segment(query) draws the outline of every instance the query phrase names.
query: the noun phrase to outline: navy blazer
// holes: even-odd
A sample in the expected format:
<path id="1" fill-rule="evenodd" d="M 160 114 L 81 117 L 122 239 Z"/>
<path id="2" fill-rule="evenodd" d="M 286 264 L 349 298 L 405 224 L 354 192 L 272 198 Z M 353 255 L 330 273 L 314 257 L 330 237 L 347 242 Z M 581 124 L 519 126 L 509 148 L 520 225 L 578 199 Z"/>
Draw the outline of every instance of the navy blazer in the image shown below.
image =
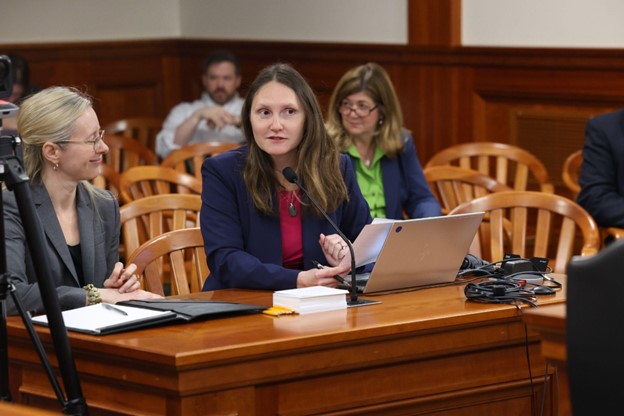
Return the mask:
<path id="1" fill-rule="evenodd" d="M 384 156 L 380 159 L 386 207 L 386 217 L 390 219 L 404 219 L 403 212 L 410 218 L 420 218 L 438 216 L 442 216 L 441 207 L 432 193 L 424 175 L 422 167 L 418 159 L 415 146 L 411 134 L 407 132 L 403 135 L 404 148 L 394 159 Z"/>
<path id="2" fill-rule="evenodd" d="M 586 134 L 583 149 L 583 162 L 579 179 L 581 191 L 577 198 L 577 202 L 587 210 L 601 227 L 619 227 L 624 228 L 624 108 L 617 111 L 599 116 L 589 120 L 586 126 Z"/>
<path id="3" fill-rule="evenodd" d="M 95 188 L 94 192 L 99 195 L 92 199 L 83 184 L 78 184 L 76 202 L 82 259 L 85 284 L 91 283 L 98 287 L 103 287 L 103 283 L 110 275 L 118 258 L 118 251 L 120 222 L 118 201 L 108 192 Z M 60 306 L 63 310 L 86 306 L 86 293 L 80 284 L 69 249 L 48 193 L 44 186 L 31 186 L 31 193 L 34 207 L 41 222 L 44 233 L 42 237 L 47 253 L 47 268 L 57 290 Z M 43 312 L 43 308 L 33 262 L 42 259 L 33 259 L 28 248 L 25 234 L 14 193 L 5 189 L 3 193 L 5 234 L 7 261 L 7 270 L 12 274 L 17 294 L 25 310 Z M 18 313 L 12 300 L 7 297 L 8 314 Z"/>
<path id="4" fill-rule="evenodd" d="M 204 291 L 225 288 L 244 288 L 274 290 L 295 288 L 299 270 L 288 269 L 282 266 L 282 250 L 280 220 L 278 215 L 267 216 L 258 212 L 251 201 L 242 176 L 243 167 L 247 156 L 247 146 L 205 160 L 202 166 L 203 187 L 202 191 L 201 226 L 210 274 L 203 287 Z M 349 202 L 343 203 L 329 215 L 349 240 L 354 240 L 366 224 L 371 222 L 370 210 L 360 191 L 353 171 L 345 156 L 341 156 L 341 169 L 350 197 Z M 313 268 L 312 260 L 324 262 L 325 257 L 319 243 L 320 234 L 336 234 L 328 221 L 304 212 L 302 219 L 304 270 Z M 277 197 L 273 198 L 277 213 Z"/>

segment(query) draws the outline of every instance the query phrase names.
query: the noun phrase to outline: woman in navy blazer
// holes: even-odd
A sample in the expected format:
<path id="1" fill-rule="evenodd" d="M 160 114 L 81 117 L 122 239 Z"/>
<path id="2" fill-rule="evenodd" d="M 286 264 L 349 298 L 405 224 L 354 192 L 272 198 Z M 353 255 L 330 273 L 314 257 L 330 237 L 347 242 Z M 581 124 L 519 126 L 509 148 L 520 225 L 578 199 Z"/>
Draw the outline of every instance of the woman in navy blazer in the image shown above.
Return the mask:
<path id="1" fill-rule="evenodd" d="M 231 287 L 276 290 L 318 285 L 335 286 L 339 283 L 332 276 L 349 272 L 350 264 L 341 261 L 348 253 L 347 247 L 328 222 L 300 192 L 296 184 L 290 183 L 281 172 L 287 167 L 294 169 L 300 182 L 350 240 L 354 240 L 365 225 L 371 221 L 367 204 L 360 192 L 349 160 L 340 154 L 324 128 L 321 110 L 311 88 L 298 72 L 288 65 L 278 64 L 265 68 L 251 85 L 242 110 L 242 123 L 247 145 L 236 150 L 206 159 L 202 167 L 203 188 L 202 193 L 201 226 L 210 273 L 204 285 L 204 291 Z M 314 261 L 328 264 L 326 268 L 316 269 Z"/>
<path id="2" fill-rule="evenodd" d="M 329 133 L 336 141 L 341 150 L 350 156 L 361 189 L 370 206 L 372 216 L 395 219 L 428 217 L 441 215 L 441 207 L 431 192 L 418 159 L 411 134 L 402 128 L 403 122 L 401 107 L 389 77 L 382 67 L 374 63 L 369 63 L 352 69 L 345 73 L 336 86 L 330 99 L 327 126 Z"/>
<path id="3" fill-rule="evenodd" d="M 96 189 L 88 182 L 99 174 L 103 155 L 108 151 L 90 98 L 70 88 L 53 87 L 43 90 L 22 102 L 18 119 L 18 128 L 24 144 L 24 168 L 30 179 L 29 183 L 34 207 L 41 222 L 44 233 L 41 237 L 47 253 L 47 267 L 56 287 L 61 309 L 70 309 L 101 302 L 112 303 L 123 300 L 160 297 L 140 289 L 134 265 L 124 266 L 118 259 L 118 249 L 120 220 L 118 203 L 110 192 Z M 22 305 L 26 311 L 44 311 L 33 263 L 42 260 L 31 256 L 15 196 L 11 191 L 3 190 L 5 235 L 7 267 Z M 12 300 L 8 297 L 8 314 L 18 313 Z"/>

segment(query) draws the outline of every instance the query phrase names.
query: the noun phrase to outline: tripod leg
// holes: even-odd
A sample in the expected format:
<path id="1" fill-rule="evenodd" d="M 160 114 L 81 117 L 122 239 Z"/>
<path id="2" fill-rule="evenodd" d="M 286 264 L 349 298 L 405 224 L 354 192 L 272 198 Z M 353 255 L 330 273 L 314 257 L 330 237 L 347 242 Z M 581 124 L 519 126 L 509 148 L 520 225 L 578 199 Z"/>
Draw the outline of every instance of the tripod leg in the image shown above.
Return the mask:
<path id="1" fill-rule="evenodd" d="M 28 178 L 17 157 L 0 160 L 4 165 L 4 177 L 8 189 L 14 191 L 31 256 L 39 260 L 34 263 L 35 271 L 39 285 L 42 300 L 48 319 L 50 331 L 61 374 L 68 400 L 61 401 L 64 413 L 75 415 L 87 415 L 88 411 L 85 399 L 82 392 L 66 328 L 63 319 L 55 285 L 47 267 L 47 253 L 44 243 L 44 232 L 39 218 L 35 210 L 28 182 Z M 0 139 L 0 146 L 4 143 Z"/>
<path id="2" fill-rule="evenodd" d="M 4 366 L 2 370 L 2 401 L 11 401 L 10 390 L 8 384 L 9 377 L 8 374 L 8 335 L 6 325 L 6 307 L 5 302 L 7 292 L 10 293 L 12 299 L 15 305 L 38 355 L 41 363 L 59 402 L 63 404 L 65 400 L 64 395 L 55 376 L 40 339 L 33 326 L 30 316 L 24 309 L 19 298 L 15 292 L 15 286 L 9 282 L 9 277 L 5 273 L 0 279 L 0 299 L 2 310 L 2 320 L 0 323 L 0 345 L 2 345 L 2 361 L 0 364 Z"/>

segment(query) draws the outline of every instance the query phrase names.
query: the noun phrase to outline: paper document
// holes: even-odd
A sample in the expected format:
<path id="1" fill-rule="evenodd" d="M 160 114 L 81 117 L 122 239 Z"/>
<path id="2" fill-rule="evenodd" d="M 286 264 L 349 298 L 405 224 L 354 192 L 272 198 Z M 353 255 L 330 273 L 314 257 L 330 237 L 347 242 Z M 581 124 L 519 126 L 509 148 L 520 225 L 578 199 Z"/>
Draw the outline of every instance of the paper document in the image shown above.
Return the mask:
<path id="1" fill-rule="evenodd" d="M 160 311 L 141 308 L 116 305 L 111 305 L 118 310 L 108 309 L 102 304 L 97 304 L 61 312 L 65 325 L 69 330 L 94 334 L 101 334 L 114 332 L 118 332 L 135 326 L 135 324 L 140 327 L 147 323 L 153 323 L 154 321 L 163 322 L 175 319 L 177 316 L 173 311 Z M 47 315 L 41 315 L 32 318 L 33 323 L 44 325 L 48 324 Z M 124 311 L 127 315 L 122 314 L 118 311 Z"/>

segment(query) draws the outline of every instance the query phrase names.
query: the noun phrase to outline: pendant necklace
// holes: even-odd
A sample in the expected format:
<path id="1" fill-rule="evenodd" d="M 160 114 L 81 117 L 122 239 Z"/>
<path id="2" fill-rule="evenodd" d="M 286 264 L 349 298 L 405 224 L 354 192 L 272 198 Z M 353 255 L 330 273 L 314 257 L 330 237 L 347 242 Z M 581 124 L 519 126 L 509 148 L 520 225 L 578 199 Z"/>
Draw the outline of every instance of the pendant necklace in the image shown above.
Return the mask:
<path id="1" fill-rule="evenodd" d="M 288 207 L 289 216 L 294 217 L 297 215 L 297 211 L 295 205 L 294 207 L 294 203 L 295 191 L 291 191 L 291 198 Z"/>
<path id="2" fill-rule="evenodd" d="M 370 168 L 373 158 L 374 160 L 375 152 L 375 148 L 377 147 L 372 147 L 372 153 L 371 150 L 371 145 L 375 146 L 373 141 L 368 147 L 365 155 L 361 159 L 363 163 L 366 168 Z M 370 158 L 369 156 L 370 153 Z"/>

